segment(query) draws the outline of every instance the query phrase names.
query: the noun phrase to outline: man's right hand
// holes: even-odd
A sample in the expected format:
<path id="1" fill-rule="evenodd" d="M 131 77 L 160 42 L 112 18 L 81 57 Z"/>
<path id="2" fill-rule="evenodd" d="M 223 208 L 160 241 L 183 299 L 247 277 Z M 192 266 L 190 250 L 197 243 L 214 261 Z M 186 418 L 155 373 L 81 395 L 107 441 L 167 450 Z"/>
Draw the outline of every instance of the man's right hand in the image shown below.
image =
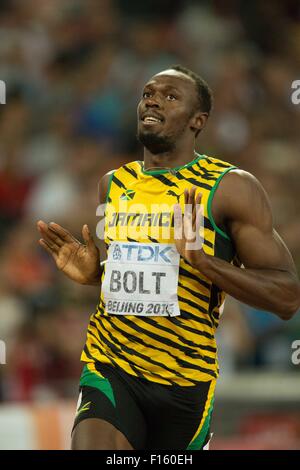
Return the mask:
<path id="1" fill-rule="evenodd" d="M 37 224 L 38 229 L 42 237 L 38 242 L 42 247 L 51 254 L 55 261 L 58 268 L 71 279 L 81 284 L 95 285 L 100 284 L 101 269 L 100 266 L 100 253 L 91 236 L 87 225 L 83 225 L 82 234 L 85 244 L 81 243 L 72 236 L 71 233 L 59 225 L 52 222 L 48 224 L 40 220 Z"/>

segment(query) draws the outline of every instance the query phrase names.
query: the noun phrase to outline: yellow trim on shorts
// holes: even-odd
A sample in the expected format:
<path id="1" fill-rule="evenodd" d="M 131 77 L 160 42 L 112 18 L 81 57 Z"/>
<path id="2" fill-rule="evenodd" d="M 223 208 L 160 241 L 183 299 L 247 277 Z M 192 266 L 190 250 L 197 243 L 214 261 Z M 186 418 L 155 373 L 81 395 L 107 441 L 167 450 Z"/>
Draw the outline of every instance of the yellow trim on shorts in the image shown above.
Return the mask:
<path id="1" fill-rule="evenodd" d="M 194 441 L 199 441 L 197 448 L 202 448 L 205 439 L 208 431 L 209 430 L 210 418 L 211 413 L 214 399 L 214 395 L 216 384 L 216 380 L 213 380 L 210 385 L 205 406 L 204 411 L 201 418 L 200 424 L 191 440 L 187 449 L 192 450 L 196 450 L 196 442 Z M 200 434 L 204 431 L 204 435 L 200 438 Z"/>

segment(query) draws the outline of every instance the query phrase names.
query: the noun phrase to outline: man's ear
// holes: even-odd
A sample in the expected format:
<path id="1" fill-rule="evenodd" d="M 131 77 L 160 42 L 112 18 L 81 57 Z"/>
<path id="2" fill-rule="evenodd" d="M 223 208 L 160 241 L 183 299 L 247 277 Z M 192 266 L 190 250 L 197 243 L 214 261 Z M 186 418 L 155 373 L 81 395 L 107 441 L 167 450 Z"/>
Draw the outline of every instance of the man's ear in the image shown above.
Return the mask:
<path id="1" fill-rule="evenodd" d="M 200 112 L 196 112 L 191 120 L 191 129 L 195 132 L 196 136 L 205 126 L 208 118 L 208 113 L 199 111 Z"/>

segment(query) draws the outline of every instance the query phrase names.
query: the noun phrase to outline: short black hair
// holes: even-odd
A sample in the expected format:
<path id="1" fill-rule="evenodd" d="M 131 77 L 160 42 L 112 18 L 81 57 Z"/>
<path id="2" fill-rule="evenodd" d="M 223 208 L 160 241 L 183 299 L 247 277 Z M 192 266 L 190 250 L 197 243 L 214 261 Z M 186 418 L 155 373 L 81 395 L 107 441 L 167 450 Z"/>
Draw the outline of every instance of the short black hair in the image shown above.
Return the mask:
<path id="1" fill-rule="evenodd" d="M 210 88 L 204 79 L 197 74 L 191 70 L 183 66 L 179 65 L 173 65 L 168 69 L 174 70 L 180 72 L 189 77 L 195 82 L 198 98 L 199 109 L 204 112 L 207 112 L 209 116 L 212 109 L 213 103 L 213 97 L 212 92 Z"/>

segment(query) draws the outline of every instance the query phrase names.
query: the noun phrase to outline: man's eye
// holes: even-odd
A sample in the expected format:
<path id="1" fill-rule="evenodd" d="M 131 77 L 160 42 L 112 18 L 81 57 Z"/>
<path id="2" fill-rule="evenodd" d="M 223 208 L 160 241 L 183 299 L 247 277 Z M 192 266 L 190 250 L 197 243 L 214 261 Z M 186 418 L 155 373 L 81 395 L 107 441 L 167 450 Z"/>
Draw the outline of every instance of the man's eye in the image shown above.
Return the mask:
<path id="1" fill-rule="evenodd" d="M 177 99 L 175 95 L 172 94 L 168 94 L 167 97 L 168 100 L 173 101 Z"/>
<path id="2" fill-rule="evenodd" d="M 151 93 L 149 92 L 144 92 L 143 94 L 143 98 L 146 99 L 150 97 L 151 97 Z"/>

